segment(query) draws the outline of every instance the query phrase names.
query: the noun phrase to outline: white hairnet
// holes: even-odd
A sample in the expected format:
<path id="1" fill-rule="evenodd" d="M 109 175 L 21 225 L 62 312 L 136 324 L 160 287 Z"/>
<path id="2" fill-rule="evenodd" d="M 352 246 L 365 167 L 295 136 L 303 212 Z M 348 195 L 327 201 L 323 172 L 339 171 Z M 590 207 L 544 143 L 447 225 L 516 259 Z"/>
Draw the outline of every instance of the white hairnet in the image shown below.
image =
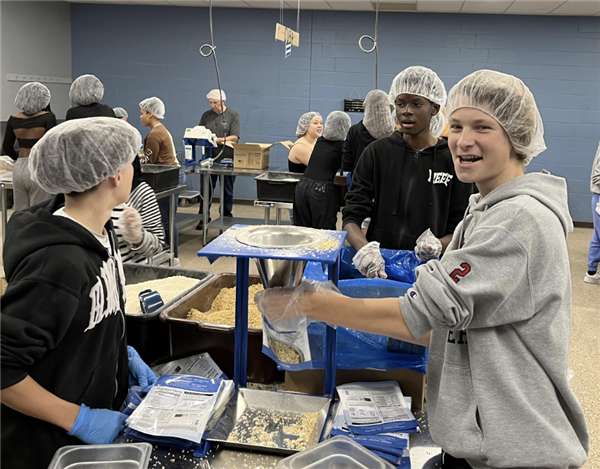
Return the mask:
<path id="1" fill-rule="evenodd" d="M 158 119 L 163 119 L 165 114 L 165 106 L 162 100 L 156 97 L 152 97 L 144 100 L 139 103 L 139 107 L 144 110 L 154 115 Z"/>
<path id="2" fill-rule="evenodd" d="M 226 95 L 224 91 L 222 90 L 217 89 L 213 89 L 208 93 L 206 97 L 210 100 L 211 99 L 215 100 L 224 101 L 226 100 Z"/>
<path id="3" fill-rule="evenodd" d="M 447 109 L 448 118 L 456 110 L 465 107 L 478 109 L 494 118 L 505 130 L 516 152 L 523 157 L 523 162 L 526 166 L 533 158 L 546 149 L 544 138 L 543 123 L 533 95 L 526 85 L 518 77 L 491 70 L 479 70 L 465 77 L 451 89 Z"/>
<path id="4" fill-rule="evenodd" d="M 323 134 L 324 138 L 331 141 L 341 141 L 345 140 L 349 129 L 351 125 L 351 119 L 347 113 L 340 111 L 333 111 L 328 116 L 325 123 Z"/>
<path id="5" fill-rule="evenodd" d="M 128 113 L 127 112 L 124 108 L 120 107 L 114 107 L 113 110 L 117 118 L 128 117 Z"/>
<path id="6" fill-rule="evenodd" d="M 305 135 L 310 124 L 314 118 L 318 117 L 322 117 L 320 113 L 316 112 L 307 112 L 301 116 L 298 122 L 296 133 L 297 139 Z"/>
<path id="7" fill-rule="evenodd" d="M 109 117 L 95 117 L 92 118 L 69 120 L 49 130 L 32 148 L 28 162 L 32 180 L 38 184 L 47 192 L 53 194 L 63 193 L 68 194 L 74 192 L 79 193 L 91 189 L 110 177 L 114 177 L 118 170 L 124 168 L 132 162 L 141 149 L 141 135 L 133 126 L 122 120 Z"/>
<path id="8" fill-rule="evenodd" d="M 364 113 L 363 124 L 372 137 L 376 139 L 384 138 L 389 136 L 395 131 L 394 122 L 390 110 L 390 106 L 388 98 L 388 94 L 381 90 L 371 90 L 366 96 L 364 103 Z"/>
<path id="9" fill-rule="evenodd" d="M 389 103 L 394 106 L 397 96 L 401 94 L 411 94 L 421 96 L 438 105 L 442 108 L 446 103 L 447 95 L 444 84 L 435 72 L 425 67 L 419 66 L 411 66 L 399 73 L 394 79 L 391 86 L 389 94 Z"/>
<path id="10" fill-rule="evenodd" d="M 98 103 L 102 98 L 104 94 L 104 87 L 100 80 L 95 75 L 87 74 L 79 77 L 73 81 L 69 93 L 69 97 L 72 102 L 78 105 L 88 105 Z"/>
<path id="11" fill-rule="evenodd" d="M 50 90 L 44 85 L 38 82 L 32 82 L 24 85 L 19 89 L 14 102 L 15 106 L 26 114 L 30 115 L 42 110 L 49 105 L 51 98 Z"/>
<path id="12" fill-rule="evenodd" d="M 446 126 L 446 120 L 441 110 L 434 116 L 432 116 L 430 123 L 430 134 L 436 138 L 439 138 L 442 134 Z"/>

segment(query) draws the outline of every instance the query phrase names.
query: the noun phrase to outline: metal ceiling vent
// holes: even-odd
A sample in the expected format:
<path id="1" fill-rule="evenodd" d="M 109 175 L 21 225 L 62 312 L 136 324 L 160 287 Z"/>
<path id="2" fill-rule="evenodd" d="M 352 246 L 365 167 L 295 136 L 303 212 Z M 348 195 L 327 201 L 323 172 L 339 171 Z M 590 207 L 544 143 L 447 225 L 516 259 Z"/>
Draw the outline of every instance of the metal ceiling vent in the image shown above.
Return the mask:
<path id="1" fill-rule="evenodd" d="M 410 11 L 417 11 L 416 0 L 411 2 L 410 1 L 396 2 L 380 2 L 379 7 L 380 11 L 391 11 L 395 12 Z M 371 3 L 373 9 L 376 9 L 376 2 L 372 0 Z"/>

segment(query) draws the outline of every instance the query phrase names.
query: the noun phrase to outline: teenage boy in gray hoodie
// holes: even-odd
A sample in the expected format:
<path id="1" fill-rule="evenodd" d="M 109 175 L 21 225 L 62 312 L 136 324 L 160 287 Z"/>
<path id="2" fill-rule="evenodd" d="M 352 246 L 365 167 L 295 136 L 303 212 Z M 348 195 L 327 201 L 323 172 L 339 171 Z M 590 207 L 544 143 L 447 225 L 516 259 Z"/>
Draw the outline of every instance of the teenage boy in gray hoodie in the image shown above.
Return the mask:
<path id="1" fill-rule="evenodd" d="M 443 468 L 544 468 L 567 469 L 584 466 L 589 449 L 589 438 L 582 409 L 567 379 L 571 318 L 571 281 L 566 239 L 573 226 L 568 209 L 565 179 L 538 173 L 524 174 L 524 165 L 545 149 L 542 120 L 530 90 L 516 77 L 484 69 L 462 79 L 450 92 L 448 107 L 450 128 L 449 141 L 457 176 L 462 182 L 476 182 L 480 193 L 471 196 L 466 216 L 456 229 L 444 257 L 417 268 L 417 281 L 401 299 L 352 299 L 334 293 L 324 294 L 318 283 L 304 283 L 296 289 L 270 289 L 257 295 L 257 304 L 273 325 L 305 317 L 429 346 L 427 405 L 431 437 L 443 449 Z"/>

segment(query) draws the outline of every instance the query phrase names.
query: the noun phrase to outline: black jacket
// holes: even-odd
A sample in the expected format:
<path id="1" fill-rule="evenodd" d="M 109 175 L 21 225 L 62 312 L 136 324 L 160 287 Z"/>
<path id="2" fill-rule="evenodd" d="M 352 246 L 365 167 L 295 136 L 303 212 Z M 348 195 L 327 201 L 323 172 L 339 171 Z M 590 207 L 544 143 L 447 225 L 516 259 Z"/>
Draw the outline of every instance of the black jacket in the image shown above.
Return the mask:
<path id="1" fill-rule="evenodd" d="M 342 159 L 342 170 L 349 172 L 353 172 L 360 157 L 367 146 L 376 140 L 368 131 L 361 120 L 360 122 L 350 127 L 342 150 L 343 154 Z"/>
<path id="2" fill-rule="evenodd" d="M 104 104 L 98 103 L 94 103 L 89 105 L 80 105 L 75 107 L 69 108 L 66 114 L 66 120 L 76 119 L 80 118 L 97 117 L 116 117 L 113 110 L 110 106 Z"/>
<path id="3" fill-rule="evenodd" d="M 462 219 L 467 206 L 469 197 L 473 192 L 473 185 L 461 183 L 456 177 L 450 151 L 446 140 L 438 140 L 437 145 L 416 153 L 404 140 L 401 133 L 396 131 L 390 137 L 378 140 L 365 149 L 353 173 L 351 189 L 346 196 L 346 205 L 343 211 L 343 225 L 352 222 L 360 226 L 365 218 L 372 217 L 366 236 L 368 240 L 381 242 L 381 248 L 413 250 L 418 237 L 429 227 L 438 239 L 452 232 Z"/>
<path id="4" fill-rule="evenodd" d="M 116 257 L 112 257 L 96 238 L 85 228 L 72 220 L 52 214 L 64 204 L 64 196 L 58 195 L 50 200 L 13 214 L 7 227 L 4 255 L 4 263 L 8 287 L 1 301 L 1 388 L 5 389 L 30 376 L 48 391 L 67 401 L 95 408 L 119 409 L 127 392 L 128 368 L 124 311 L 124 275 L 111 222 L 106 225 Z M 27 416 L 1 405 L 2 467 L 14 469 L 46 469 L 55 451 L 62 446 L 82 443 L 78 438 L 68 436 L 64 429 Z"/>

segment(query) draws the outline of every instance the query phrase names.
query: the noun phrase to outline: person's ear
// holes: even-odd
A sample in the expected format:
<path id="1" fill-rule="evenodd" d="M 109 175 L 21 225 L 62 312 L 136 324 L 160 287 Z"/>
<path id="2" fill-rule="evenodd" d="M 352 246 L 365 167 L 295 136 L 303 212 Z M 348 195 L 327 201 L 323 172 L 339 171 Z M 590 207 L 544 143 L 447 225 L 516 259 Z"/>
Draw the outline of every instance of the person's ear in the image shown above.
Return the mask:
<path id="1" fill-rule="evenodd" d="M 115 175 L 114 177 L 109 177 L 108 179 L 113 187 L 119 187 L 123 179 L 122 172 L 120 168 Z"/>
<path id="2" fill-rule="evenodd" d="M 440 105 L 435 103 L 432 103 L 432 110 L 431 115 L 434 116 L 438 114 L 440 110 Z"/>

